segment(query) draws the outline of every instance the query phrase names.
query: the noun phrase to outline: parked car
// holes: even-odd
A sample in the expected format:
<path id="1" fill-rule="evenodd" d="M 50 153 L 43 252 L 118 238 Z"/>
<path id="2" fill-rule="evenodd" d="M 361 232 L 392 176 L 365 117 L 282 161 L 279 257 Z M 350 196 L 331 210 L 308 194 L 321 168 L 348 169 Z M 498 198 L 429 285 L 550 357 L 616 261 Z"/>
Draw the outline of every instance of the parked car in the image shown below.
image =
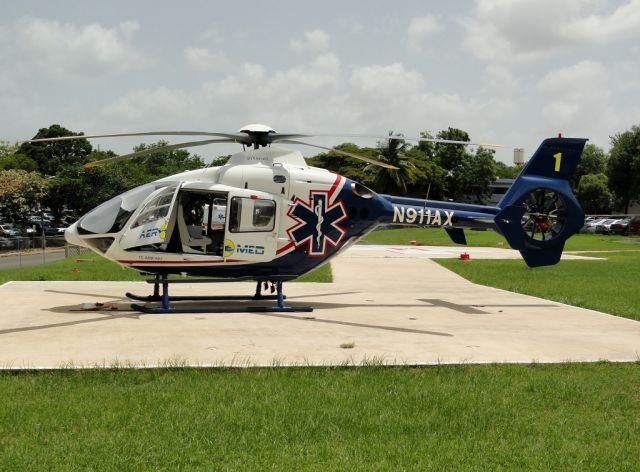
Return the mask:
<path id="1" fill-rule="evenodd" d="M 0 236 L 11 237 L 15 237 L 20 235 L 20 230 L 11 223 L 5 223 L 0 225 Z"/>
<path id="2" fill-rule="evenodd" d="M 35 223 L 31 224 L 31 227 L 34 231 L 33 236 L 37 236 L 41 235 L 44 229 L 45 237 L 54 236 L 59 236 L 60 234 L 58 228 L 52 227 L 47 221 L 43 224 L 39 223 Z"/>
<path id="3" fill-rule="evenodd" d="M 582 229 L 582 232 L 589 233 L 595 233 L 596 231 L 596 226 L 607 220 L 603 218 L 599 218 L 601 219 L 593 219 L 587 222 Z"/>
<path id="4" fill-rule="evenodd" d="M 0 250 L 7 250 L 15 248 L 14 244 L 14 240 L 4 237 L 0 237 Z"/>
<path id="5" fill-rule="evenodd" d="M 610 226 L 614 223 L 620 220 L 616 219 L 607 219 L 603 221 L 602 221 L 595 226 L 595 233 L 602 234 L 609 234 L 610 232 Z"/>
<path id="6" fill-rule="evenodd" d="M 616 221 L 609 226 L 609 234 L 628 234 L 629 224 L 632 218 L 628 217 L 626 218 L 620 219 Z"/>
<path id="7" fill-rule="evenodd" d="M 627 235 L 628 234 L 636 234 L 640 233 L 640 216 L 636 216 L 632 217 L 628 225 Z"/>

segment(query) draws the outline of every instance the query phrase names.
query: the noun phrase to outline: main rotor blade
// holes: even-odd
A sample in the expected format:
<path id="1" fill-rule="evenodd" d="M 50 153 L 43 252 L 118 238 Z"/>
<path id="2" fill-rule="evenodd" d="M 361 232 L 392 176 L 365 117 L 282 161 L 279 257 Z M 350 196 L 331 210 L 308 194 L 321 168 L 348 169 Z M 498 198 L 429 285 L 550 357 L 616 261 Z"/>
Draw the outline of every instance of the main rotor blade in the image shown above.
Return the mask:
<path id="1" fill-rule="evenodd" d="M 85 135 L 69 136 L 49 138 L 41 138 L 24 141 L 22 142 L 27 143 L 50 142 L 72 140 L 92 138 L 127 137 L 138 136 L 213 136 L 231 139 L 234 140 L 242 140 L 242 138 L 246 138 L 247 135 L 243 133 L 219 133 L 211 132 L 189 131 L 153 131 L 151 132 L 145 132 L 123 133 L 96 135 Z"/>
<path id="2" fill-rule="evenodd" d="M 324 137 L 360 138 L 369 139 L 391 140 L 391 139 L 422 142 L 430 142 L 446 144 L 456 144 L 477 146 L 484 147 L 496 147 L 500 148 L 507 147 L 511 147 L 502 144 L 482 143 L 477 143 L 465 141 L 441 139 L 437 138 L 413 137 L 408 137 L 396 135 L 392 136 L 364 135 L 366 134 L 314 134 L 311 136 Z"/>
<path id="3" fill-rule="evenodd" d="M 294 138 L 301 138 L 312 137 L 316 135 L 306 134 L 276 134 L 278 133 L 270 135 L 272 138 L 272 142 L 280 142 Z"/>
<path id="4" fill-rule="evenodd" d="M 235 139 L 212 139 L 201 141 L 187 142 L 163 146 L 144 150 L 133 153 L 117 156 L 101 160 L 91 162 L 84 165 L 85 168 L 91 168 L 103 165 L 130 159 L 140 157 L 158 152 L 163 152 L 172 150 L 205 145 L 210 144 L 235 142 Z"/>
<path id="5" fill-rule="evenodd" d="M 280 140 L 279 142 L 283 143 L 304 145 L 307 146 L 325 150 L 330 151 L 360 160 L 364 161 L 371 164 L 386 168 L 393 169 L 398 169 L 398 167 L 367 157 L 360 155 L 341 150 L 336 148 L 332 148 L 308 143 L 295 140 Z"/>
<path id="6" fill-rule="evenodd" d="M 41 138 L 24 141 L 21 143 L 31 143 L 65 141 L 70 140 L 100 138 L 123 137 L 146 136 L 212 136 L 230 139 L 241 144 L 249 145 L 253 143 L 255 138 L 246 133 L 226 133 L 195 131 L 153 131 L 151 132 L 117 133 L 112 134 L 68 136 L 49 138 Z M 422 142 L 420 141 L 448 144 L 454 144 L 469 145 L 485 147 L 509 147 L 501 144 L 481 143 L 433 138 L 396 136 L 385 136 L 357 134 L 282 134 L 273 133 L 263 138 L 267 143 L 272 142 L 282 142 L 287 139 L 306 137 L 332 137 L 355 138 L 387 140 L 394 139 Z"/>

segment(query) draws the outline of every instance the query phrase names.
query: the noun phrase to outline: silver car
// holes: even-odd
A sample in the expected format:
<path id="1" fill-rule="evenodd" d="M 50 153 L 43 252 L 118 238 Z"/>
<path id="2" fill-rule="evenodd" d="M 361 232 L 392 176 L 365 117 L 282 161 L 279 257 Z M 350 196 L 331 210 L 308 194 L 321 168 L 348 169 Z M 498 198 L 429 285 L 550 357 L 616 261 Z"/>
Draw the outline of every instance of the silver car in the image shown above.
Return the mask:
<path id="1" fill-rule="evenodd" d="M 595 233 L 596 231 L 596 226 L 603 223 L 607 219 L 605 218 L 602 218 L 598 219 L 594 219 L 586 223 L 582 229 L 582 232 L 589 233 Z"/>

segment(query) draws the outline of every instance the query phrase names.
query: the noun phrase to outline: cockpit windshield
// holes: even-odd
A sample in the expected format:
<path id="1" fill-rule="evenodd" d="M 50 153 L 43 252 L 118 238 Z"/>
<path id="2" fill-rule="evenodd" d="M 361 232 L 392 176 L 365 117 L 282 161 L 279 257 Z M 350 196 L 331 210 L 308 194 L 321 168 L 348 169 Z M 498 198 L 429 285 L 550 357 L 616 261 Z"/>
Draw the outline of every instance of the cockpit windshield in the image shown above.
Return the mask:
<path id="1" fill-rule="evenodd" d="M 100 234 L 117 233 L 123 228 L 133 213 L 148 196 L 158 189 L 170 186 L 175 186 L 177 182 L 167 181 L 162 181 L 143 185 L 130 190 L 100 205 L 82 217 L 79 223 L 79 232 L 87 234 L 88 233 Z"/>

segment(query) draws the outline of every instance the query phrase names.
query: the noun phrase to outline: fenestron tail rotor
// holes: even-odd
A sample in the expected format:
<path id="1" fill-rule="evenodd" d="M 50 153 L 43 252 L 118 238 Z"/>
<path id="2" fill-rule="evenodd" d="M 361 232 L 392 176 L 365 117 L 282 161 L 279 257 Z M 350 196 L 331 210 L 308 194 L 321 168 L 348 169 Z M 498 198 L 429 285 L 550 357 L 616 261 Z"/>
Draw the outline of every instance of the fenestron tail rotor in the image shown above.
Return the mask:
<path id="1" fill-rule="evenodd" d="M 562 231 L 565 223 L 566 205 L 562 195 L 553 190 L 544 188 L 539 188 L 530 192 L 523 200 L 522 205 L 526 208 L 521 220 L 522 228 L 529 238 L 539 241 L 550 241 L 557 237 Z"/>

